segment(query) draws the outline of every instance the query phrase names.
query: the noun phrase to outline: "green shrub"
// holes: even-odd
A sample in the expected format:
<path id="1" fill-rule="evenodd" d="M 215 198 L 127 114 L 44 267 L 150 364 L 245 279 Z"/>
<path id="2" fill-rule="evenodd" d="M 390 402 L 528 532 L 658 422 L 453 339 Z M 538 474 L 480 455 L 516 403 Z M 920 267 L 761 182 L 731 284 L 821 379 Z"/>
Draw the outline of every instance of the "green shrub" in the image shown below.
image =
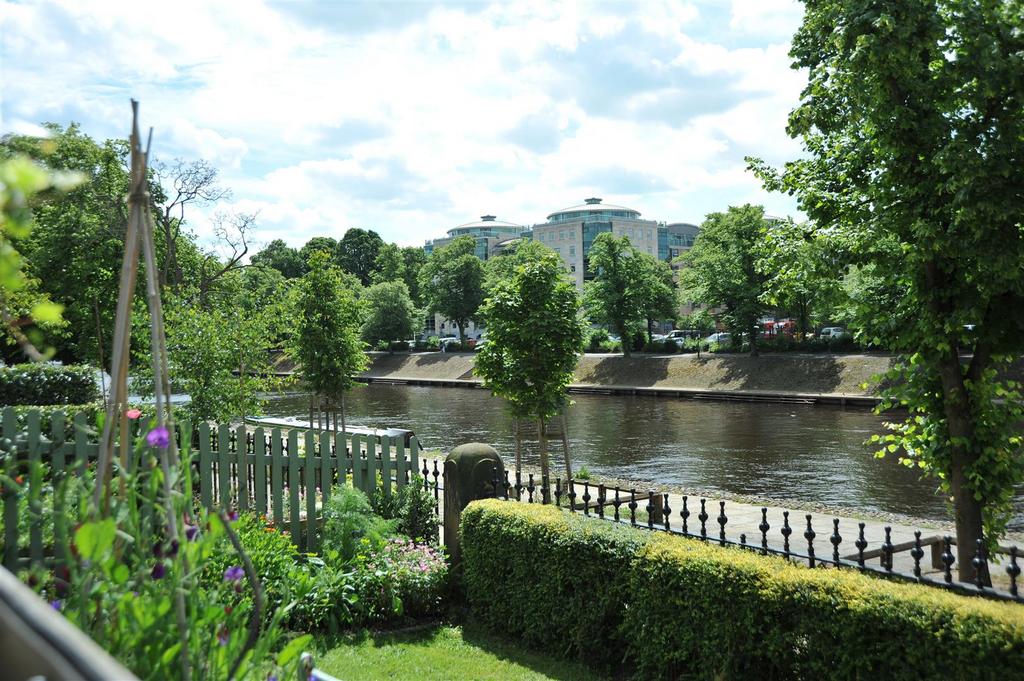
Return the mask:
<path id="1" fill-rule="evenodd" d="M 363 623 L 388 621 L 398 617 L 415 618 L 440 615 L 448 576 L 448 568 L 442 550 L 426 545 L 417 545 L 407 538 L 393 537 L 374 547 L 364 539 L 361 543 L 360 550 L 351 564 L 353 570 L 359 611 Z"/>
<path id="2" fill-rule="evenodd" d="M 585 339 L 585 350 L 588 352 L 601 352 L 601 347 L 603 343 L 609 342 L 609 332 L 605 329 L 597 328 L 595 329 L 590 329 Z"/>
<path id="3" fill-rule="evenodd" d="M 299 555 L 290 538 L 269 525 L 255 514 L 247 513 L 239 516 L 233 526 L 244 549 L 252 560 L 254 568 L 263 585 L 268 605 L 268 614 L 291 598 L 293 591 L 291 575 Z M 223 579 L 225 571 L 230 567 L 241 565 L 239 557 L 226 536 L 221 536 L 212 555 L 204 567 L 201 582 L 207 588 L 215 588 Z"/>
<path id="4" fill-rule="evenodd" d="M 597 668 L 613 667 L 621 661 L 624 645 L 616 633 L 628 599 L 630 564 L 646 536 L 629 528 L 607 522 L 588 522 L 583 518 L 546 505 L 514 504 L 497 500 L 474 502 L 463 512 L 461 526 L 464 583 L 467 601 L 474 615 L 488 626 L 519 639 L 529 646 L 582 660 Z"/>
<path id="5" fill-rule="evenodd" d="M 393 530 L 394 524 L 376 515 L 368 498 L 363 492 L 348 485 L 339 485 L 334 488 L 330 498 L 323 508 L 323 532 L 322 543 L 325 549 L 336 551 L 340 560 L 344 562 L 355 557 L 360 540 L 365 538 L 372 545 L 380 545 Z"/>
<path id="6" fill-rule="evenodd" d="M 387 520 L 393 520 L 392 529 L 396 532 L 417 541 L 437 544 L 439 540 L 438 519 L 434 509 L 436 504 L 431 491 L 424 488 L 424 479 L 418 475 L 413 475 L 410 483 L 386 495 L 381 486 L 377 487 L 370 503 L 374 513 Z"/>
<path id="7" fill-rule="evenodd" d="M 774 557 L 660 533 L 649 533 L 567 513 L 552 507 L 487 500 L 471 504 L 463 514 L 462 533 L 466 598 L 479 619 L 528 643 L 610 666 L 620 661 L 639 678 L 760 679 L 855 679 L 1024 678 L 1024 616 L 1019 605 L 969 598 L 925 586 L 893 582 L 846 570 L 811 570 Z"/>
<path id="8" fill-rule="evenodd" d="M 359 608 L 360 599 L 356 591 L 356 579 L 353 571 L 332 567 L 336 561 L 329 557 L 328 561 L 313 559 L 306 563 L 294 565 L 288 576 L 291 586 L 294 602 L 286 623 L 288 627 L 296 631 L 327 631 L 333 634 L 353 626 L 360 621 Z"/>
<path id="9" fill-rule="evenodd" d="M 65 366 L 41 363 L 30 363 L 0 368 L 0 405 L 79 405 L 99 400 L 101 396 L 95 378 L 95 371 L 92 367 L 73 365 Z"/>

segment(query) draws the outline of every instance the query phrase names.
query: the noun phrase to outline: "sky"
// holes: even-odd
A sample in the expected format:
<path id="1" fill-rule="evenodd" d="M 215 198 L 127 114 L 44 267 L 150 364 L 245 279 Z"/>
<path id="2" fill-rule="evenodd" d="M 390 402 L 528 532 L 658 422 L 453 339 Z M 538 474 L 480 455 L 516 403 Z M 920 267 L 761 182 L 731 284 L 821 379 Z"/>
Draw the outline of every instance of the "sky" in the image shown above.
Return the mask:
<path id="1" fill-rule="evenodd" d="M 373 228 L 386 240 L 414 246 L 487 213 L 518 224 L 538 224 L 550 213 L 592 196 L 636 209 L 648 220 L 700 223 L 707 213 L 748 202 L 763 204 L 771 214 L 798 216 L 793 198 L 764 192 L 743 161 L 750 154 L 778 165 L 801 154 L 799 144 L 785 134 L 786 117 L 798 100 L 806 75 L 790 68 L 789 42 L 802 17 L 801 4 L 787 0 L 714 0 L 687 2 L 452 2 L 232 0 L 151 3 L 66 0 L 0 3 L 0 133 L 40 134 L 42 122 L 77 123 L 94 139 L 126 137 L 131 125 L 130 97 L 140 100 L 142 125 L 154 127 L 153 155 L 164 161 L 206 159 L 220 169 L 222 183 L 232 189 L 232 203 L 219 209 L 258 213 L 256 239 L 264 244 L 279 237 L 295 247 L 318 235 L 340 238 L 349 227 Z M 209 238 L 211 207 L 187 215 L 199 238 Z"/>

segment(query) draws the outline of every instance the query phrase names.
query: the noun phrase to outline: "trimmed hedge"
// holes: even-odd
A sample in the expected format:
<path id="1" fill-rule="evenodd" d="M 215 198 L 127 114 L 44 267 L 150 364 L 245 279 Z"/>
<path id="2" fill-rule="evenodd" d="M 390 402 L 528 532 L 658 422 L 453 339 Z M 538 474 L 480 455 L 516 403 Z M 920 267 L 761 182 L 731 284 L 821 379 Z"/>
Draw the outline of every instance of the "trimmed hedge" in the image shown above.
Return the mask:
<path id="1" fill-rule="evenodd" d="M 489 500 L 472 504 L 463 514 L 462 537 L 466 594 L 471 609 L 482 621 L 528 643 L 606 667 L 620 665 L 640 678 L 765 679 L 1024 679 L 1024 606 L 961 596 L 929 587 L 888 581 L 846 570 L 808 569 L 777 558 L 661 533 L 652 533 L 570 514 L 554 507 Z"/>
<path id="2" fill-rule="evenodd" d="M 95 378 L 95 370 L 89 366 L 79 365 L 65 366 L 41 363 L 31 363 L 0 368 L 0 405 L 74 405 L 93 402 L 102 398 Z"/>
<path id="3" fill-rule="evenodd" d="M 464 582 L 467 600 L 475 616 L 487 626 L 512 635 L 530 646 L 582 660 L 596 668 L 613 668 L 622 658 L 623 646 L 615 635 L 629 599 L 630 564 L 646 538 L 644 534 L 623 526 L 589 522 L 551 506 L 519 504 L 496 500 L 471 503 L 462 514 L 461 527 Z"/>

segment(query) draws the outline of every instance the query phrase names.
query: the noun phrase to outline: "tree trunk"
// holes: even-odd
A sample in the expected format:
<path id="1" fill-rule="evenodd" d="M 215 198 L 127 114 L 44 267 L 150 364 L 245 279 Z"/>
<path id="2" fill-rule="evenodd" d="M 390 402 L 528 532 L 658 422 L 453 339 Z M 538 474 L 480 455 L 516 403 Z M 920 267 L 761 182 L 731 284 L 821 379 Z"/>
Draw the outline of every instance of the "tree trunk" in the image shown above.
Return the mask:
<path id="1" fill-rule="evenodd" d="M 750 354 L 753 358 L 759 356 L 759 350 L 757 342 L 758 340 L 758 330 L 755 324 L 753 323 L 748 324 L 748 331 L 750 338 L 751 349 Z"/>
<path id="2" fill-rule="evenodd" d="M 465 333 L 464 322 L 458 322 L 458 326 L 460 339 L 460 349 L 464 349 L 466 342 Z"/>
<path id="3" fill-rule="evenodd" d="M 565 468 L 566 470 L 566 480 L 572 480 L 572 471 L 570 451 L 567 429 L 567 419 L 563 411 L 561 415 L 561 434 L 563 447 Z"/>
<path id="4" fill-rule="evenodd" d="M 550 480 L 550 472 L 546 428 L 544 419 L 538 417 L 539 447 L 539 452 L 541 467 L 542 480 L 546 477 Z"/>
<path id="5" fill-rule="evenodd" d="M 515 443 L 515 472 L 517 476 L 521 476 L 522 470 L 521 445 L 521 437 L 520 418 L 514 418 L 513 423 Z"/>
<path id="6" fill-rule="evenodd" d="M 619 332 L 621 347 L 624 357 L 630 357 L 631 351 L 631 340 L 624 327 L 620 327 Z"/>
<path id="7" fill-rule="evenodd" d="M 953 444 L 951 450 L 950 490 L 953 496 L 957 543 L 957 566 L 959 581 L 974 582 L 975 572 L 972 560 L 977 550 L 977 541 L 983 538 L 983 503 L 975 499 L 966 471 L 974 462 L 976 457 L 969 446 Z M 957 351 L 952 349 L 940 360 L 939 369 L 943 390 L 943 405 L 950 440 L 954 443 L 961 439 L 969 444 L 973 435 L 973 425 Z M 991 585 L 987 563 L 982 569 L 982 583 Z"/>
<path id="8" fill-rule="evenodd" d="M 341 404 L 341 423 L 342 431 L 345 432 L 346 430 L 345 391 L 342 391 L 340 400 Z"/>
<path id="9" fill-rule="evenodd" d="M 653 343 L 653 335 L 652 331 L 653 325 L 653 320 L 648 317 L 646 321 L 647 323 L 647 340 L 649 345 Z"/>

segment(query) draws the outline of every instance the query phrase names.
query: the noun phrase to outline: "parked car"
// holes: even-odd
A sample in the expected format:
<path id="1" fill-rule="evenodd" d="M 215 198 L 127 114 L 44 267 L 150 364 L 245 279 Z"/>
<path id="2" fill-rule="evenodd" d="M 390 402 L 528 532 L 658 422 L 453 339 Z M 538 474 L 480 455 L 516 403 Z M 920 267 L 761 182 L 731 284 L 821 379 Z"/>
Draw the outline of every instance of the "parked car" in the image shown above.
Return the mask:
<path id="1" fill-rule="evenodd" d="M 707 343 L 727 344 L 731 342 L 731 333 L 727 332 L 719 332 L 710 335 L 704 339 Z"/>
<path id="2" fill-rule="evenodd" d="M 446 336 L 438 339 L 438 345 L 441 352 L 448 352 L 454 347 L 459 345 L 460 341 L 459 337 L 453 336 Z"/>
<path id="3" fill-rule="evenodd" d="M 699 331 L 691 329 L 677 329 L 671 331 L 664 336 L 664 340 L 673 341 L 680 346 L 688 339 L 699 338 Z"/>
<path id="4" fill-rule="evenodd" d="M 819 334 L 819 337 L 823 339 L 836 339 L 846 335 L 848 335 L 846 330 L 842 327 L 824 327 Z"/>

